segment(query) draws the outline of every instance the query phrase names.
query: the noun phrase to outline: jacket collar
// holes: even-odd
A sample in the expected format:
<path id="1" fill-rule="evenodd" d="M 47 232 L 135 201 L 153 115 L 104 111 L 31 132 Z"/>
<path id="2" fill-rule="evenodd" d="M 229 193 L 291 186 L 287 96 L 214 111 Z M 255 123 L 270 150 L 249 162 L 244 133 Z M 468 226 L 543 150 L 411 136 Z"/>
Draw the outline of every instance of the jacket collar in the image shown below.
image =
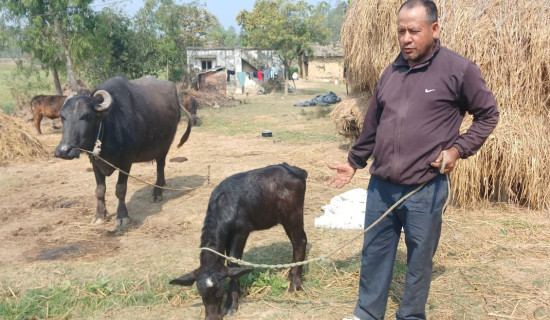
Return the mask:
<path id="1" fill-rule="evenodd" d="M 393 65 L 396 67 L 406 67 L 412 69 L 416 69 L 421 68 L 428 65 L 435 56 L 436 56 L 440 49 L 440 40 L 435 38 L 434 43 L 435 45 L 430 55 L 425 59 L 421 62 L 415 66 L 411 68 L 401 52 L 399 53 L 398 57 L 394 60 Z"/>

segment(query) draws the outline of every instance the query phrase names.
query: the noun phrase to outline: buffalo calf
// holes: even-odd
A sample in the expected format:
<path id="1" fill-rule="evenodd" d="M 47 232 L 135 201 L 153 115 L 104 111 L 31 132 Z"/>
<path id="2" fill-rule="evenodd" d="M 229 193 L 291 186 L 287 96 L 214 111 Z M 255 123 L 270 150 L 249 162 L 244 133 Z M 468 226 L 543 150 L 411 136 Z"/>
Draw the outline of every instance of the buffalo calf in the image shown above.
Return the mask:
<path id="1" fill-rule="evenodd" d="M 267 229 L 281 223 L 293 246 L 293 262 L 305 260 L 307 240 L 303 225 L 303 211 L 307 172 L 300 168 L 283 163 L 232 175 L 221 182 L 213 191 L 210 198 L 201 236 L 201 247 L 206 247 L 233 257 L 241 259 L 248 236 L 252 231 Z M 206 320 L 221 320 L 224 314 L 232 314 L 237 310 L 240 291 L 239 277 L 251 271 L 232 263 L 225 264 L 225 260 L 212 252 L 202 251 L 200 255 L 200 266 L 195 270 L 171 281 L 170 284 L 191 286 L 195 281 L 206 310 Z M 300 290 L 302 283 L 302 266 L 292 267 L 289 274 L 290 290 Z M 222 310 L 223 290 L 226 278 L 230 278 L 225 305 Z"/>
<path id="2" fill-rule="evenodd" d="M 36 95 L 31 100 L 31 107 L 33 114 L 33 120 L 34 126 L 38 134 L 41 134 L 40 123 L 44 116 L 50 119 L 56 119 L 60 117 L 60 111 L 68 96 L 58 95 Z"/>

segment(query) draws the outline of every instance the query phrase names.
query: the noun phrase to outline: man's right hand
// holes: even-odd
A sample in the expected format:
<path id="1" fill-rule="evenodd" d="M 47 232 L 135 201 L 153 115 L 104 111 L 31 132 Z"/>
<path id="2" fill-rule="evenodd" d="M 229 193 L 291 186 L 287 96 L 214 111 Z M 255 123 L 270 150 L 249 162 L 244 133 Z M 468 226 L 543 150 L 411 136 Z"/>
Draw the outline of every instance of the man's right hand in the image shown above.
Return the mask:
<path id="1" fill-rule="evenodd" d="M 334 188 L 340 188 L 345 185 L 349 183 L 353 177 L 356 171 L 356 169 L 352 167 L 347 161 L 343 163 L 336 164 L 328 165 L 329 168 L 337 171 L 336 175 L 334 175 L 326 184 L 328 187 L 334 183 Z"/>

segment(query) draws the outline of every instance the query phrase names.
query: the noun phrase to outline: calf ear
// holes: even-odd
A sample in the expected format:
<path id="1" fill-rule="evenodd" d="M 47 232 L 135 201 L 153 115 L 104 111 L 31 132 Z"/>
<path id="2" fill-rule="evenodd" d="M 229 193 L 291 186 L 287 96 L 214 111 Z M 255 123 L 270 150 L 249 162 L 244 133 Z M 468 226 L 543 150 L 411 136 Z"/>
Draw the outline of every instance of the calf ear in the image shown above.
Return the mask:
<path id="1" fill-rule="evenodd" d="M 253 269 L 244 268 L 236 267 L 229 267 L 231 268 L 227 268 L 227 276 L 233 279 L 237 279 L 240 277 L 253 271 Z"/>
<path id="2" fill-rule="evenodd" d="M 196 269 L 195 271 L 188 273 L 170 281 L 169 284 L 175 285 L 186 286 L 191 286 L 196 281 L 197 277 L 197 270 Z"/>

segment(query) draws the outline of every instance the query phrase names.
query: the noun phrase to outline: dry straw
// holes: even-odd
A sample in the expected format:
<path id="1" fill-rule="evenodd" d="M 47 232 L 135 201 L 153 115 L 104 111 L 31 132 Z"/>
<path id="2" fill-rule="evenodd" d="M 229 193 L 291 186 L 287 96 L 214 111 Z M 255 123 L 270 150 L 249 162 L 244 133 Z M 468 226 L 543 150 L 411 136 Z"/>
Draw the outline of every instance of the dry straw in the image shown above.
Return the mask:
<path id="1" fill-rule="evenodd" d="M 25 130 L 24 130 L 20 119 L 7 115 L 0 109 L 0 165 L 4 165 L 13 162 L 22 162 L 31 161 L 37 159 L 48 159 L 48 154 L 47 152 L 39 141 Z"/>
<path id="2" fill-rule="evenodd" d="M 550 162 L 550 79 L 550 2 L 546 0 L 523 1 L 520 6 L 516 0 L 442 0 L 436 2 L 439 9 L 440 36 L 442 45 L 472 59 L 481 69 L 488 86 L 494 93 L 498 103 L 501 116 L 500 123 L 483 148 L 473 157 L 461 162 L 453 174 L 454 204 L 462 206 L 483 200 L 499 200 L 522 204 L 534 209 L 542 209 L 550 207 L 550 172 L 547 167 Z M 396 33 L 396 13 L 402 1 L 390 0 L 351 1 L 342 29 L 342 42 L 348 74 L 347 78 L 353 94 L 371 92 L 384 68 L 395 59 L 399 51 Z M 368 104 L 362 104 L 360 108 L 366 108 Z M 357 124 L 361 127 L 363 118 Z M 335 109 L 334 113 L 343 113 Z"/>

